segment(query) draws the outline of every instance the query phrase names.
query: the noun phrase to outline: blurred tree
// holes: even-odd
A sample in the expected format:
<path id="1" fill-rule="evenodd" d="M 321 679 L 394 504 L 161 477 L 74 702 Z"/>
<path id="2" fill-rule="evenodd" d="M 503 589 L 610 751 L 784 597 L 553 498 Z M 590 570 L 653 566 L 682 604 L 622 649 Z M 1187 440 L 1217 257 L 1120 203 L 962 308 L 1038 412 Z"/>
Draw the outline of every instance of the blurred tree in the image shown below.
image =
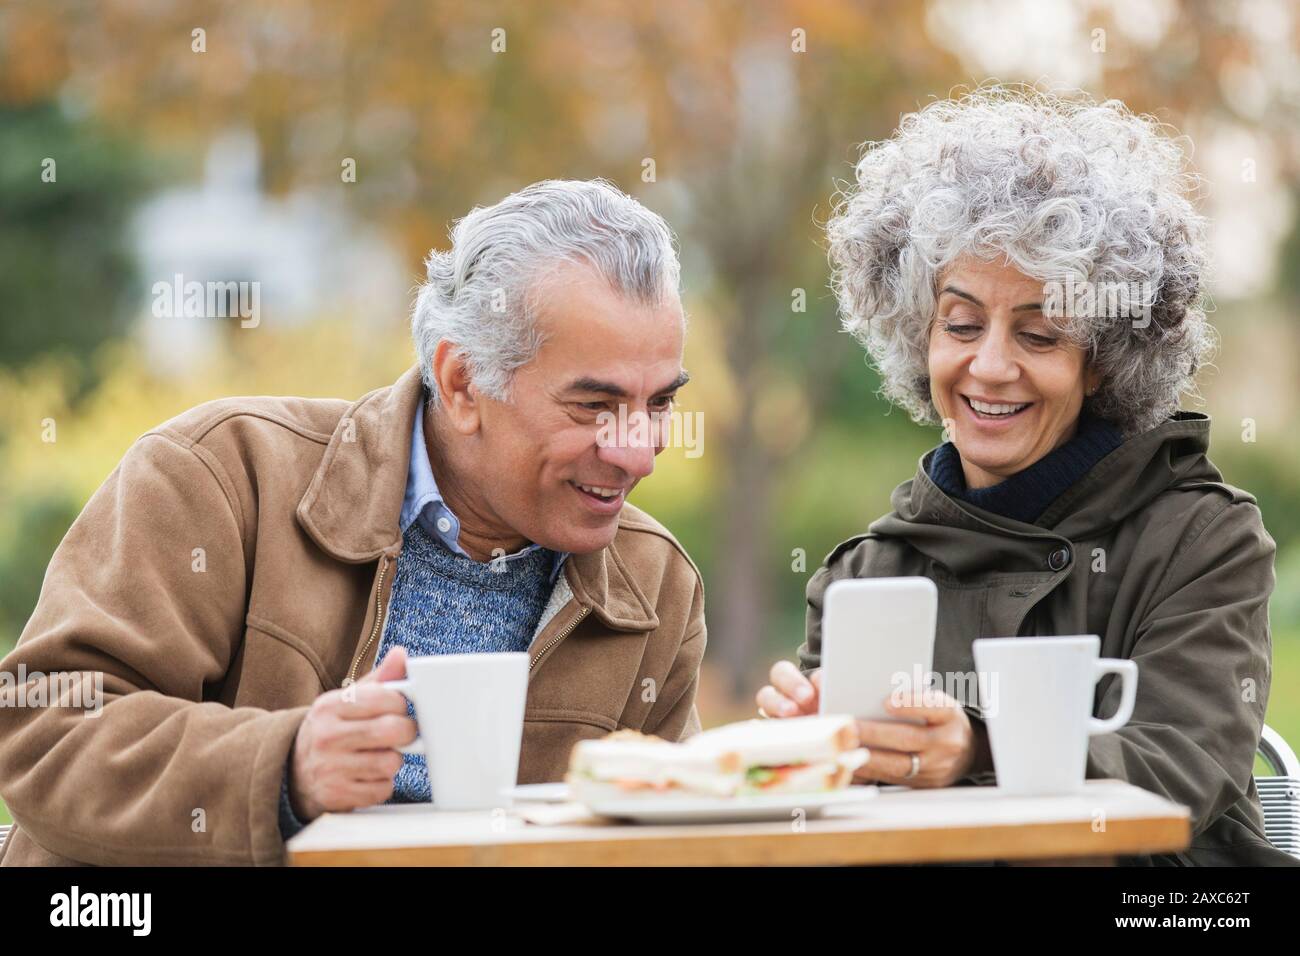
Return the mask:
<path id="1" fill-rule="evenodd" d="M 127 296 L 135 290 L 136 277 L 126 230 L 131 206 L 143 187 L 143 177 L 132 150 L 82 122 L 72 122 L 53 101 L 25 106 L 0 106 L 0 280 L 0 309 L 0 364 L 14 368 L 50 352 L 62 352 L 84 364 L 99 344 L 123 333 L 131 316 Z"/>
<path id="2" fill-rule="evenodd" d="M 70 496 L 47 494 L 25 498 L 10 539 L 17 543 L 17 547 L 0 547 L 0 655 L 6 652 L 16 640 L 31 613 L 42 584 L 47 563 L 80 510 L 82 504 Z"/>
<path id="3" fill-rule="evenodd" d="M 889 136 L 900 115 L 972 78 L 927 32 L 928 6 L 900 0 L 861 4 L 849 0 L 625 4 L 599 0 L 558 4 L 290 1 L 277 4 L 137 4 L 108 0 L 92 6 L 56 2 L 0 12 L 0 99 L 22 104 L 58 92 L 100 117 L 149 139 L 201 141 L 232 124 L 251 126 L 260 140 L 268 189 L 307 185 L 341 189 L 367 219 L 387 224 L 403 242 L 413 263 L 444 236 L 447 220 L 538 178 L 608 176 L 667 216 L 682 236 L 689 309 L 726 363 L 694 382 L 687 394 L 713 389 L 705 472 L 712 498 L 686 507 L 648 482 L 645 498 L 701 558 L 709 590 L 711 658 L 724 660 L 737 694 L 751 692 L 767 635 L 789 650 L 797 642 L 803 583 L 833 541 L 860 530 L 938 434 L 909 429 L 902 414 L 884 416 L 859 349 L 837 332 L 819 237 L 836 177 L 849 177 L 854 143 Z M 1254 24 L 1205 0 L 1184 0 L 1159 48 L 1122 50 L 1120 30 L 1104 63 L 1105 92 L 1178 122 L 1187 111 L 1232 111 L 1221 91 L 1221 67 L 1252 57 Z M 1082 2 L 1089 26 L 1125 15 L 1116 4 Z M 1293 125 L 1265 123 L 1294 157 Z M 791 574 L 791 547 L 806 548 L 807 571 Z M 340 182 L 340 162 L 356 160 L 356 183 Z"/>

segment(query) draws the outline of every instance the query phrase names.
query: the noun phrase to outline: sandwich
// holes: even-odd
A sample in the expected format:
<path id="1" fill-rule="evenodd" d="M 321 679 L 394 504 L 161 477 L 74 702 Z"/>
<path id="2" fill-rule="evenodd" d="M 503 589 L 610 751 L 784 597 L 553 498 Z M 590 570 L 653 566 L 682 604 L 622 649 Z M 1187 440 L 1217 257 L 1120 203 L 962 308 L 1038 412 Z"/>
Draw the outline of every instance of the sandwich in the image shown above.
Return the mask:
<path id="1" fill-rule="evenodd" d="M 686 795 L 724 798 L 779 793 L 812 793 L 847 788 L 856 769 L 868 761 L 869 751 L 859 746 L 855 723 L 851 716 L 812 716 L 782 719 L 757 719 L 730 724 L 698 734 L 679 744 L 629 730 L 620 730 L 601 738 L 579 742 L 573 749 L 566 778 L 572 797 L 581 802 L 612 796 L 641 795 Z"/>

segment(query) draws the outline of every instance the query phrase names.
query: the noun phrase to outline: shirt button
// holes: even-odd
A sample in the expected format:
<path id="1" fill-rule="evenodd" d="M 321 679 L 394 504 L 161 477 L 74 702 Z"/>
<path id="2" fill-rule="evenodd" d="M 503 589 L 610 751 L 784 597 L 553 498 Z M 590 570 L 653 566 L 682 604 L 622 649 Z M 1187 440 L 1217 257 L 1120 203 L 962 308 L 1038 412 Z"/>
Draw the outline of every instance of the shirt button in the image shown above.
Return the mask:
<path id="1" fill-rule="evenodd" d="M 1072 554 L 1069 548 L 1063 547 L 1053 551 L 1048 555 L 1047 564 L 1050 569 L 1055 572 L 1063 570 L 1071 561 Z"/>
<path id="2" fill-rule="evenodd" d="M 440 532 L 445 533 L 449 532 L 452 526 L 450 521 L 446 516 L 437 518 L 436 526 Z"/>

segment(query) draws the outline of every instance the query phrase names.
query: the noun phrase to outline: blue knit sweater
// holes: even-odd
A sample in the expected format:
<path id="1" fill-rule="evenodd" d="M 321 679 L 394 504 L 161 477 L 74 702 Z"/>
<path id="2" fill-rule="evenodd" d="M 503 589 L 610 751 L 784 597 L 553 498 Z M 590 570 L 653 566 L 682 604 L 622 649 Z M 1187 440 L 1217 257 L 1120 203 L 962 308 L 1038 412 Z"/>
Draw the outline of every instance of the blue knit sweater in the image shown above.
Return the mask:
<path id="1" fill-rule="evenodd" d="M 406 528 L 392 588 L 389 609 L 376 658 L 377 665 L 392 646 L 404 646 L 410 657 L 434 654 L 527 651 L 532 637 L 551 593 L 560 555 L 545 547 L 535 547 L 504 560 L 478 562 L 464 554 L 455 554 L 430 534 L 423 521 L 412 521 Z M 410 753 L 396 775 L 391 802 L 429 801 L 432 796 L 425 757 Z M 294 816 L 288 793 L 288 771 L 286 767 L 281 793 L 279 824 L 284 840 L 296 834 L 306 825 Z M 408 715 L 415 717 L 414 708 L 408 700 Z"/>
<path id="2" fill-rule="evenodd" d="M 449 551 L 427 533 L 421 521 L 408 526 L 393 585 L 389 612 L 377 656 L 378 663 L 392 646 L 405 646 L 409 657 L 454 653 L 527 651 L 552 589 L 553 551 L 540 547 L 512 561 L 480 562 Z M 432 800 L 425 756 L 408 753 L 395 779 L 394 793 L 389 802 L 407 802 Z M 408 701 L 408 715 L 415 717 L 413 705 Z"/>
<path id="3" fill-rule="evenodd" d="M 529 542 L 519 551 L 484 564 L 474 562 L 459 544 L 460 520 L 447 505 L 433 473 L 423 428 L 427 390 L 413 417 L 406 489 L 398 521 L 405 542 L 394 581 L 392 603 L 376 661 L 394 644 L 403 644 L 411 656 L 460 651 L 526 650 L 548 597 L 568 555 Z M 396 780 L 394 800 L 429 799 L 426 769 L 422 758 L 406 762 Z M 279 825 L 283 839 L 288 839 L 306 826 L 293 813 L 289 790 L 290 762 L 286 760 L 280 796 Z"/>

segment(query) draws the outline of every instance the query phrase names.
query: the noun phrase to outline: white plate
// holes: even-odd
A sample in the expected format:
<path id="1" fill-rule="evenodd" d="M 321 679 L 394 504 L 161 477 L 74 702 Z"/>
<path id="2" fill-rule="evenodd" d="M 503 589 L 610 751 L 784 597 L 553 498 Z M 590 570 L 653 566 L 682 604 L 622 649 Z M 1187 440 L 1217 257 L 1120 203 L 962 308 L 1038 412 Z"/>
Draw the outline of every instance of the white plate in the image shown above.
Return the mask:
<path id="1" fill-rule="evenodd" d="M 706 797 L 682 794 L 662 794 L 651 797 L 634 795 L 599 798 L 587 804 L 588 808 L 597 815 L 648 823 L 674 824 L 678 823 L 794 820 L 796 812 L 802 810 L 805 818 L 818 818 L 827 807 L 864 802 L 878 794 L 876 786 L 851 786 L 842 790 L 799 794 L 768 794 L 727 798 Z"/>
<path id="2" fill-rule="evenodd" d="M 506 789 L 501 793 L 517 802 L 533 802 L 556 803 L 564 802 L 569 799 L 568 786 L 563 782 L 521 785 Z"/>

